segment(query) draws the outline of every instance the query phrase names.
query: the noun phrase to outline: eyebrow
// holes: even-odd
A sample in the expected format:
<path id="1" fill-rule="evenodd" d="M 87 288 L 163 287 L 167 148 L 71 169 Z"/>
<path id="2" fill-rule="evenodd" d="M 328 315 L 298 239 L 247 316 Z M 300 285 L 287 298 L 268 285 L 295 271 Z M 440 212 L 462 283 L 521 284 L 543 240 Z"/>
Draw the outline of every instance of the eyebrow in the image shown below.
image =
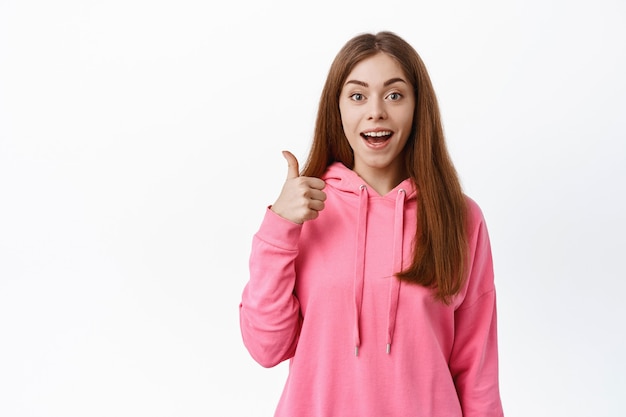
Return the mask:
<path id="1" fill-rule="evenodd" d="M 384 82 L 383 86 L 386 87 L 392 84 L 399 82 L 405 83 L 406 85 L 406 81 L 402 78 L 396 77 L 397 78 L 392 78 Z M 365 87 L 369 87 L 368 83 L 362 81 L 356 80 L 349 80 L 344 84 L 354 84 L 359 85 Z"/>

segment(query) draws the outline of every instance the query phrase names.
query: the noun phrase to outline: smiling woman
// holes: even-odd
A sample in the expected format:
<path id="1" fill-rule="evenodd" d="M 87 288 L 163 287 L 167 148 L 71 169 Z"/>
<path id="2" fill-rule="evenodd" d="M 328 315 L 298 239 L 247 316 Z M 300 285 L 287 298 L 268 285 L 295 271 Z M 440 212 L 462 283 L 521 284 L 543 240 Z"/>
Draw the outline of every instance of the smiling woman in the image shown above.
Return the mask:
<path id="1" fill-rule="evenodd" d="M 415 101 L 414 87 L 406 81 L 402 69 L 396 60 L 384 53 L 379 53 L 358 63 L 349 75 L 340 95 L 339 104 L 343 129 L 354 155 L 353 171 L 363 178 L 376 191 L 382 195 L 386 194 L 405 178 L 407 174 L 403 161 L 402 152 L 411 132 Z"/>
<path id="2" fill-rule="evenodd" d="M 277 201 L 270 206 L 253 241 L 249 280 L 244 289 L 240 306 L 240 324 L 245 345 L 254 359 L 267 368 L 289 359 L 289 375 L 275 416 L 399 416 L 414 415 L 472 417 L 499 417 L 503 415 L 499 391 L 494 278 L 488 232 L 479 206 L 463 193 L 446 148 L 436 98 L 424 64 L 411 46 L 392 32 L 358 35 L 345 45 L 334 60 L 321 96 L 312 148 L 301 176 L 297 159 L 285 150 L 289 173 Z"/>

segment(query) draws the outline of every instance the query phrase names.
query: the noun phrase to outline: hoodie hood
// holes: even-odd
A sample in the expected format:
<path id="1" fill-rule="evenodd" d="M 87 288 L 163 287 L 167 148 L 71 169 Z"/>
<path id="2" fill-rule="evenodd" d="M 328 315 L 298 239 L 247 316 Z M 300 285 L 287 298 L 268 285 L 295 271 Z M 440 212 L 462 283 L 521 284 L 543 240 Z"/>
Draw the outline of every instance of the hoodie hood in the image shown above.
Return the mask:
<path id="1" fill-rule="evenodd" d="M 321 179 L 325 181 L 327 185 L 331 186 L 336 189 L 345 192 L 360 195 L 361 186 L 366 186 L 369 190 L 368 194 L 375 196 L 380 196 L 377 192 L 367 185 L 367 183 L 355 172 L 339 162 L 333 162 L 327 169 Z M 417 190 L 412 180 L 408 179 L 404 180 L 386 195 L 379 197 L 394 199 L 397 191 L 402 188 L 406 195 L 406 200 L 416 199 Z"/>
<path id="2" fill-rule="evenodd" d="M 356 214 L 357 224 L 355 239 L 356 243 L 354 257 L 354 284 L 353 288 L 354 302 L 354 321 L 353 326 L 355 355 L 358 356 L 361 343 L 361 315 L 363 300 L 363 291 L 365 283 L 366 242 L 368 237 L 368 215 L 372 198 L 392 200 L 394 204 L 393 237 L 393 256 L 392 269 L 388 274 L 393 278 L 389 279 L 386 339 L 385 345 L 386 353 L 390 353 L 395 329 L 401 285 L 400 280 L 394 275 L 405 268 L 403 256 L 405 203 L 415 199 L 417 192 L 412 180 L 406 179 L 385 195 L 381 196 L 373 189 L 355 172 L 346 167 L 342 163 L 334 162 L 327 170 L 322 178 L 326 183 L 327 187 L 332 187 L 341 192 L 352 194 L 358 199 L 358 210 Z"/>

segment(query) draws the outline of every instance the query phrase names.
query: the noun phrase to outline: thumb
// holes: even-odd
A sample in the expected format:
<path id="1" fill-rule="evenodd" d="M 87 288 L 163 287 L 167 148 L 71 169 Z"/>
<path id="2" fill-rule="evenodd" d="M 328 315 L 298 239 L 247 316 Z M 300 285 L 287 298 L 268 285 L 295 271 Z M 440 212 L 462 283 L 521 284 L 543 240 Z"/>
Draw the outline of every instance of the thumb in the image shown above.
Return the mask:
<path id="1" fill-rule="evenodd" d="M 300 176 L 299 170 L 299 166 L 297 158 L 290 152 L 288 151 L 283 151 L 282 153 L 288 164 L 288 170 L 287 179 L 291 179 L 296 178 Z"/>

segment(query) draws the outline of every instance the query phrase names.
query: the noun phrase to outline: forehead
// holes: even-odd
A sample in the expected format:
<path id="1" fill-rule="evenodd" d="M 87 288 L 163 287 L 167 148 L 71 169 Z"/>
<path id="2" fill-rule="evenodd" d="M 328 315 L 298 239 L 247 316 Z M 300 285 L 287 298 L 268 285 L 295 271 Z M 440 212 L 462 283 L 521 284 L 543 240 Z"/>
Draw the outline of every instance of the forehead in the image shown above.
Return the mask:
<path id="1" fill-rule="evenodd" d="M 382 84 L 387 80 L 393 78 L 402 78 L 408 83 L 407 77 L 399 63 L 394 58 L 387 54 L 381 52 L 364 59 L 355 65 L 351 72 L 347 76 L 346 81 L 355 80 L 367 82 L 369 84 L 376 84 L 377 81 Z"/>

